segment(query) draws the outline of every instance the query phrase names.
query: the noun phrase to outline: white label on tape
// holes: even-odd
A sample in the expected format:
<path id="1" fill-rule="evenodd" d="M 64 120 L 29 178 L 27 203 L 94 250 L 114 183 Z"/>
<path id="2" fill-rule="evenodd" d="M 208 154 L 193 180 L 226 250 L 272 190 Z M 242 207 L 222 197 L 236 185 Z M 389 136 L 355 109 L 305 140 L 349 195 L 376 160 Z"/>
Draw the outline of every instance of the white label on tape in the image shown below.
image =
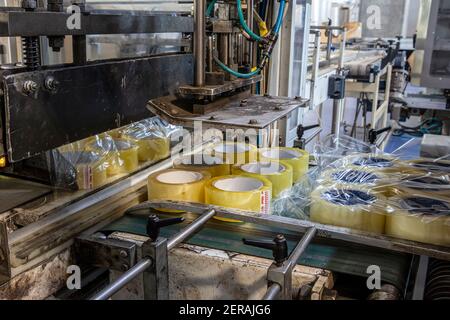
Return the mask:
<path id="1" fill-rule="evenodd" d="M 263 214 L 270 214 L 270 209 L 271 195 L 271 191 L 269 190 L 265 190 L 267 191 L 263 191 L 260 193 L 261 197 L 260 196 L 261 204 L 261 208 L 260 213 Z"/>

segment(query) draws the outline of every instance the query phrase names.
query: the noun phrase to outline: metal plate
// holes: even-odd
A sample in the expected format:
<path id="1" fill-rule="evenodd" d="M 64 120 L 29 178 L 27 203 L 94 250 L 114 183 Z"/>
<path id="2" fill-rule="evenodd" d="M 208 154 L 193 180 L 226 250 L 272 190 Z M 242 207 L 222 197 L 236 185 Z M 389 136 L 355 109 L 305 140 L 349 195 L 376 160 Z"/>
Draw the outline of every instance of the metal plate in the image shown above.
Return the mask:
<path id="1" fill-rule="evenodd" d="M 204 129 L 212 128 L 223 129 L 249 128 L 256 129 L 264 129 L 278 120 L 287 116 L 298 108 L 304 108 L 308 106 L 308 100 L 298 98 L 292 99 L 293 98 L 261 96 L 253 96 L 243 101 L 238 101 L 227 104 L 220 110 L 197 116 L 176 105 L 177 99 L 174 95 L 150 100 L 147 107 L 150 111 L 171 123 L 188 127 L 193 127 L 195 121 L 201 121 Z"/>
<path id="2" fill-rule="evenodd" d="M 3 176 L 0 176 L 0 213 L 7 211 L 32 201 L 36 199 L 52 192 L 52 190 L 46 186 L 31 182 Z"/>
<path id="3" fill-rule="evenodd" d="M 149 99 L 172 94 L 182 84 L 190 84 L 193 80 L 193 58 L 191 54 L 170 54 L 134 59 L 106 61 L 79 66 L 58 67 L 30 72 L 26 72 L 4 76 L 3 82 L 5 101 L 5 138 L 8 148 L 8 155 L 11 162 L 18 161 L 71 142 L 153 116 L 145 107 Z M 26 80 L 33 80 L 38 86 L 38 90 L 32 95 L 25 94 L 22 89 Z M 46 90 L 44 84 L 49 75 L 59 82 L 56 92 Z"/>
<path id="4" fill-rule="evenodd" d="M 248 79 L 236 79 L 231 81 L 227 81 L 223 84 L 219 85 L 207 85 L 202 87 L 198 87 L 189 85 L 180 86 L 178 93 L 183 96 L 207 96 L 212 97 L 228 92 L 254 84 L 262 80 L 262 75 L 258 75 Z"/>

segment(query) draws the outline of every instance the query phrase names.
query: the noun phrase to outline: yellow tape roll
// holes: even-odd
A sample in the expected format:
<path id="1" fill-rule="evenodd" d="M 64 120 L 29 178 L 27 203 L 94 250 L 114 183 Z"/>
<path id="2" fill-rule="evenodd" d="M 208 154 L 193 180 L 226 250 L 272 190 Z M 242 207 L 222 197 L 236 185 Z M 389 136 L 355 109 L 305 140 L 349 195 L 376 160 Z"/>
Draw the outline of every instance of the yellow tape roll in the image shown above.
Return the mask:
<path id="1" fill-rule="evenodd" d="M 440 172 L 450 174 L 450 161 L 445 161 L 443 160 L 439 161 L 432 159 L 422 158 L 420 159 L 407 161 L 403 161 L 403 162 L 406 166 L 410 166 L 417 169 L 433 172 L 438 173 Z"/>
<path id="2" fill-rule="evenodd" d="M 232 175 L 243 175 L 257 178 L 262 177 L 268 179 L 272 184 L 272 194 L 273 198 L 277 198 L 281 193 L 291 188 L 293 184 L 293 170 L 292 166 L 285 162 L 281 161 L 274 161 L 270 162 L 255 162 L 232 167 Z"/>
<path id="3" fill-rule="evenodd" d="M 269 214 L 272 190 L 272 185 L 270 181 L 261 177 L 252 177 L 229 175 L 230 176 L 217 177 L 212 179 L 206 184 L 205 191 L 205 200 L 207 204 L 250 211 L 263 214 Z M 217 219 L 228 222 L 239 222 L 241 221 L 223 218 L 217 218 Z"/>
<path id="4" fill-rule="evenodd" d="M 450 199 L 450 175 L 443 175 L 422 171 L 424 172 L 406 175 L 395 185 L 390 189 L 389 196 L 393 196 L 399 194 L 423 194 L 436 197 L 440 197 L 446 199 Z"/>
<path id="5" fill-rule="evenodd" d="M 166 137 L 150 136 L 141 136 L 137 133 L 127 133 L 122 136 L 123 138 L 131 141 L 138 146 L 138 155 L 139 161 L 156 161 L 167 158 L 170 154 L 170 139 Z"/>
<path id="6" fill-rule="evenodd" d="M 214 146 L 212 151 L 212 155 L 221 158 L 225 164 L 238 165 L 247 163 L 257 161 L 257 147 L 251 144 L 241 143 L 224 142 Z"/>
<path id="7" fill-rule="evenodd" d="M 450 246 L 450 201 L 444 201 L 425 194 L 420 196 L 403 194 L 403 195 L 391 199 L 390 213 L 386 216 L 386 234 L 398 238 L 426 243 L 445 246 Z"/>
<path id="8" fill-rule="evenodd" d="M 199 172 L 177 169 L 169 169 L 167 170 L 159 171 L 149 176 L 148 181 L 148 200 L 167 200 L 200 203 L 205 203 L 205 183 L 212 177 L 206 172 Z M 181 212 L 174 210 L 162 210 L 160 211 L 173 212 Z"/>
<path id="9" fill-rule="evenodd" d="M 138 146 L 130 141 L 119 139 L 103 138 L 105 139 L 97 139 L 87 145 L 87 150 L 92 150 L 96 151 L 105 157 L 107 161 L 107 174 L 110 176 L 116 175 L 122 173 L 130 173 L 136 170 L 138 167 L 139 162 L 138 157 Z"/>
<path id="10" fill-rule="evenodd" d="M 107 177 L 105 161 L 99 155 L 92 152 L 86 152 L 75 151 L 71 152 L 63 152 L 62 155 L 65 158 L 72 164 L 76 171 L 76 179 L 78 188 L 83 190 L 87 190 L 94 189 L 103 185 L 106 181 Z"/>
<path id="11" fill-rule="evenodd" d="M 206 171 L 213 177 L 224 176 L 230 174 L 230 164 L 224 164 L 221 158 L 205 154 L 195 154 L 183 157 L 174 161 L 174 168 L 191 170 L 194 171 Z"/>
<path id="12" fill-rule="evenodd" d="M 314 222 L 376 233 L 383 233 L 385 224 L 385 199 L 383 195 L 368 188 L 345 185 L 340 186 L 322 187 L 317 188 L 311 195 L 310 219 Z"/>
<path id="13" fill-rule="evenodd" d="M 309 153 L 303 150 L 296 148 L 263 148 L 259 150 L 259 161 L 264 162 L 275 160 L 281 160 L 287 163 L 292 166 L 293 170 L 293 182 L 296 183 L 300 181 L 304 175 L 308 172 L 309 166 Z"/>

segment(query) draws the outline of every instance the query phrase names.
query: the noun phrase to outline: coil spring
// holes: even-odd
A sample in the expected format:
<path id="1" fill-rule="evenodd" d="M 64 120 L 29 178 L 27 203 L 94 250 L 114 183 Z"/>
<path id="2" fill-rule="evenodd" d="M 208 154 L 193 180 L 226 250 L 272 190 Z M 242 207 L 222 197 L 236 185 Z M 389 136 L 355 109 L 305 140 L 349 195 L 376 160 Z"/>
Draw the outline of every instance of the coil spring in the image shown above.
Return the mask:
<path id="1" fill-rule="evenodd" d="M 24 65 L 30 68 L 35 68 L 39 67 L 40 63 L 40 54 L 39 41 L 39 37 L 22 37 L 22 47 L 23 61 Z"/>
<path id="2" fill-rule="evenodd" d="M 425 300 L 450 300 L 450 262 L 447 261 L 431 260 L 429 264 L 429 269 L 428 271 L 424 297 Z"/>

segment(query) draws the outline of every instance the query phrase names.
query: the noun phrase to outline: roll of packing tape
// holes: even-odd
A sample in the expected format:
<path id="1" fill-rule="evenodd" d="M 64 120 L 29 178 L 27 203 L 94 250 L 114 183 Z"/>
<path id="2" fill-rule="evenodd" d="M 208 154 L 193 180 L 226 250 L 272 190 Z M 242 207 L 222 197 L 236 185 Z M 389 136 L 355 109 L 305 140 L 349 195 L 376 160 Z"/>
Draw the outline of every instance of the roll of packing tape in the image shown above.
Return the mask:
<path id="1" fill-rule="evenodd" d="M 272 161 L 270 162 L 255 162 L 232 167 L 232 173 L 235 175 L 242 175 L 259 178 L 262 177 L 268 179 L 272 184 L 272 194 L 273 198 L 277 198 L 280 194 L 287 190 L 291 188 L 293 184 L 293 170 L 292 166 L 285 162 L 281 161 Z"/>
<path id="2" fill-rule="evenodd" d="M 431 159 L 422 158 L 422 159 L 413 160 L 409 161 L 404 161 L 404 164 L 410 166 L 414 168 L 432 172 L 440 172 L 450 174 L 450 161 L 439 161 Z"/>
<path id="3" fill-rule="evenodd" d="M 86 190 L 94 189 L 103 185 L 106 181 L 107 177 L 105 160 L 103 160 L 101 156 L 92 152 L 86 152 L 74 151 L 72 152 L 63 152 L 62 155 L 67 161 L 69 161 L 74 168 L 76 172 L 76 182 L 79 189 Z"/>
<path id="4" fill-rule="evenodd" d="M 424 172 L 420 174 L 415 174 L 409 175 L 401 180 L 400 182 L 391 188 L 390 196 L 393 196 L 397 194 L 427 194 L 431 196 L 441 197 L 443 198 L 450 199 L 450 176 L 444 175 L 435 174 L 427 172 Z"/>
<path id="5" fill-rule="evenodd" d="M 257 150 L 256 146 L 250 144 L 242 143 L 237 143 L 223 142 L 225 143 L 218 144 L 213 147 L 212 154 L 213 155 L 222 159 L 223 163 L 233 165 L 238 165 L 247 163 L 257 161 Z"/>
<path id="6" fill-rule="evenodd" d="M 221 158 L 213 156 L 206 154 L 193 154 L 181 158 L 174 161 L 174 168 L 191 170 L 194 171 L 207 171 L 212 177 L 216 177 L 221 176 L 230 175 L 230 164 L 224 164 Z"/>
<path id="7" fill-rule="evenodd" d="M 400 197 L 391 198 L 392 205 L 390 208 L 390 212 L 386 217 L 386 234 L 398 238 L 426 243 L 445 246 L 450 246 L 450 202 L 427 196 L 418 196 L 404 195 Z"/>
<path id="8" fill-rule="evenodd" d="M 137 132 L 131 132 L 122 135 L 122 138 L 129 140 L 136 144 L 138 147 L 138 157 L 139 161 L 156 161 L 167 158 L 170 154 L 170 139 L 166 137 L 160 137 L 153 135 L 147 135 Z"/>
<path id="9" fill-rule="evenodd" d="M 276 160 L 280 160 L 285 162 L 292 166 L 293 170 L 293 182 L 296 183 L 300 181 L 304 175 L 308 172 L 309 166 L 309 153 L 303 150 L 296 148 L 264 148 L 259 150 L 259 161 L 265 162 L 270 161 Z"/>
<path id="10" fill-rule="evenodd" d="M 227 208 L 232 208 L 255 212 L 262 214 L 270 214 L 270 206 L 272 190 L 272 185 L 270 181 L 261 177 L 252 177 L 231 175 L 229 176 L 217 177 L 212 179 L 206 184 L 205 191 L 205 199 L 206 203 Z M 223 218 L 217 218 L 217 219 L 228 222 L 239 222 L 241 221 Z"/>
<path id="11" fill-rule="evenodd" d="M 148 200 L 167 200 L 198 203 L 205 203 L 205 183 L 212 177 L 206 172 L 200 172 L 178 169 L 169 169 L 167 170 L 159 171 L 149 176 L 148 181 Z M 160 211 L 173 212 L 181 212 L 174 210 L 164 209 Z"/>
<path id="12" fill-rule="evenodd" d="M 348 168 L 336 169 L 332 169 L 324 171 L 317 181 L 320 185 L 324 186 L 328 185 L 332 186 L 337 185 L 352 185 L 377 189 L 375 190 L 385 192 L 391 186 L 396 183 L 396 180 L 389 179 L 388 175 L 379 170 L 360 167 L 346 167 Z"/>
<path id="13" fill-rule="evenodd" d="M 387 155 L 367 154 L 356 154 L 352 155 L 346 157 L 342 159 L 342 164 L 345 166 L 352 166 L 376 169 L 382 170 L 388 172 L 400 172 L 403 167 L 400 162 L 393 157 Z"/>
<path id="14" fill-rule="evenodd" d="M 90 143 L 87 147 L 90 150 L 98 151 L 102 155 L 104 155 L 107 160 L 107 174 L 110 176 L 116 175 L 122 173 L 130 173 L 136 170 L 138 167 L 139 162 L 138 157 L 138 146 L 130 141 L 119 139 L 104 138 L 106 139 L 98 139 Z"/>
<path id="15" fill-rule="evenodd" d="M 369 188 L 354 186 L 333 186 L 329 187 L 318 187 L 311 195 L 310 219 L 315 222 L 330 225 L 377 233 L 383 233 L 385 224 L 385 211 L 386 203 L 384 196 L 379 192 L 375 192 Z"/>

